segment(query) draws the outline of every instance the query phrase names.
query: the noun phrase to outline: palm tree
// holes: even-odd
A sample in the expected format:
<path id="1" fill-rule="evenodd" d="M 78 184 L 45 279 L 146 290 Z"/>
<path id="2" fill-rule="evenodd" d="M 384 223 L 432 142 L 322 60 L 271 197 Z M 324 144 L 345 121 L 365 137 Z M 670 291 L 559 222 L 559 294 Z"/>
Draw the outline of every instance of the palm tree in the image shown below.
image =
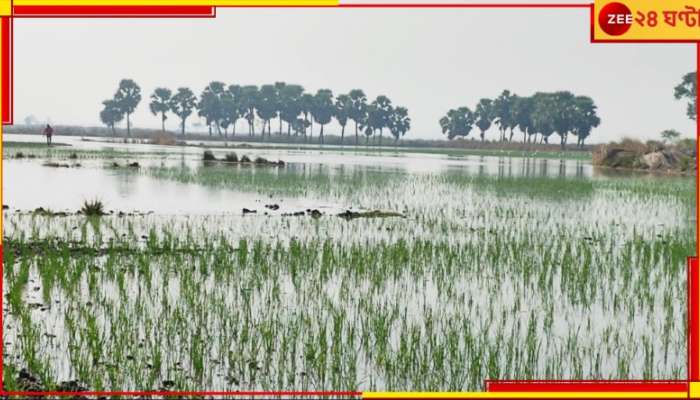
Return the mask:
<path id="1" fill-rule="evenodd" d="M 499 126 L 500 138 L 501 141 L 505 141 L 505 133 L 508 128 L 512 126 L 512 122 L 514 99 L 509 90 L 503 90 L 501 95 L 493 101 L 493 112 L 496 124 Z M 512 140 L 512 127 L 510 139 Z"/>
<path id="2" fill-rule="evenodd" d="M 554 124 L 554 115 L 556 112 L 556 104 L 554 104 L 552 94 L 539 92 L 533 95 L 533 108 L 531 116 L 532 122 L 532 128 L 535 133 L 541 134 L 541 141 L 548 143 L 549 136 L 555 131 Z"/>
<path id="3" fill-rule="evenodd" d="M 209 135 L 212 136 L 212 125 L 213 123 L 220 137 L 221 135 L 221 121 L 223 117 L 222 97 L 226 91 L 226 86 L 223 82 L 217 81 L 213 81 L 203 90 L 198 103 L 198 116 L 205 118 L 209 131 Z"/>
<path id="4" fill-rule="evenodd" d="M 476 107 L 474 112 L 476 120 L 475 122 L 476 126 L 480 129 L 480 136 L 483 143 L 485 136 L 485 131 L 489 129 L 493 120 L 493 102 L 489 99 L 484 98 L 479 101 Z"/>
<path id="5" fill-rule="evenodd" d="M 243 88 L 239 85 L 229 85 L 226 95 L 222 96 L 224 117 L 228 125 L 232 125 L 232 135 L 235 136 L 236 132 L 236 126 L 238 119 L 243 118 L 246 111 L 242 104 L 243 94 Z"/>
<path id="6" fill-rule="evenodd" d="M 114 100 L 122 114 L 126 114 L 127 126 L 127 136 L 130 137 L 130 115 L 134 112 L 141 100 L 141 90 L 138 84 L 136 84 L 132 79 L 122 79 L 120 82 L 119 87 L 114 96 Z"/>
<path id="7" fill-rule="evenodd" d="M 443 134 L 447 134 L 449 140 L 451 140 L 458 136 L 465 137 L 468 135 L 471 130 L 475 120 L 475 114 L 467 107 L 461 107 L 457 109 L 452 109 L 447 112 L 446 116 L 442 117 L 439 121 Z"/>
<path id="8" fill-rule="evenodd" d="M 341 126 L 341 146 L 344 142 L 344 134 L 346 125 L 349 117 L 351 113 L 352 105 L 352 101 L 351 97 L 347 94 L 342 94 L 337 96 L 335 104 L 335 110 L 334 114 L 336 119 Z"/>
<path id="9" fill-rule="evenodd" d="M 301 111 L 304 116 L 304 128 L 303 132 L 306 139 L 306 130 L 309 126 L 311 130 L 311 137 L 313 134 L 313 118 L 312 111 L 314 107 L 314 96 L 309 93 L 304 93 L 300 98 L 300 105 Z"/>
<path id="10" fill-rule="evenodd" d="M 165 132 L 164 124 L 167 118 L 167 112 L 170 111 L 170 100 L 172 93 L 170 89 L 164 88 L 156 88 L 151 96 L 151 103 L 149 104 L 150 110 L 153 115 L 161 114 L 162 131 Z"/>
<path id="11" fill-rule="evenodd" d="M 280 104 L 279 113 L 280 119 L 286 122 L 288 130 L 288 136 L 291 136 L 292 126 L 296 119 L 302 112 L 302 105 L 301 98 L 304 93 L 304 89 L 302 86 L 294 84 L 290 84 L 283 87 L 278 94 L 279 96 L 279 106 Z M 280 130 L 282 129 L 282 125 L 280 122 Z"/>
<path id="12" fill-rule="evenodd" d="M 514 100 L 513 111 L 513 119 L 512 123 L 523 133 L 523 143 L 525 143 L 527 137 L 527 142 L 530 142 L 531 137 L 534 133 L 531 116 L 533 110 L 534 102 L 531 97 L 518 97 Z"/>
<path id="13" fill-rule="evenodd" d="M 269 137 L 271 134 L 271 128 L 270 121 L 277 116 L 277 104 L 276 89 L 274 85 L 266 84 L 267 85 L 262 85 L 258 94 L 257 101 L 255 107 L 259 118 L 263 120 L 263 138 L 264 136 L 265 127 L 267 124 Z"/>
<path id="14" fill-rule="evenodd" d="M 333 95 L 331 89 L 319 89 L 314 97 L 314 106 L 311 113 L 316 122 L 321 125 L 319 137 L 321 145 L 324 143 L 324 126 L 331 122 L 335 109 L 333 101 Z"/>
<path id="15" fill-rule="evenodd" d="M 561 147 L 564 151 L 568 137 L 568 133 L 574 129 L 573 125 L 575 113 L 575 97 L 571 92 L 565 91 L 559 91 L 549 95 L 552 103 L 555 109 L 552 115 L 552 124 L 554 131 L 561 137 Z"/>
<path id="16" fill-rule="evenodd" d="M 577 96 L 574 100 L 575 111 L 573 121 L 573 132 L 577 137 L 577 146 L 581 149 L 584 145 L 585 140 L 590 134 L 592 128 L 599 126 L 601 121 L 596 112 L 597 108 L 592 99 L 586 96 Z"/>
<path id="17" fill-rule="evenodd" d="M 193 92 L 189 88 L 181 87 L 174 96 L 171 97 L 170 108 L 181 120 L 181 130 L 183 137 L 185 134 L 186 120 L 195 108 L 197 106 L 196 102 L 196 98 Z"/>
<path id="18" fill-rule="evenodd" d="M 117 137 L 116 136 L 115 124 L 121 121 L 124 115 L 119 108 L 119 107 L 115 100 L 106 100 L 102 103 L 104 106 L 103 110 L 100 113 L 100 118 L 103 123 L 108 127 L 112 129 L 113 136 Z"/>
<path id="19" fill-rule="evenodd" d="M 395 139 L 395 143 L 410 130 L 411 125 L 411 120 L 408 114 L 408 110 L 404 107 L 396 107 L 389 118 L 388 122 L 388 126 L 391 133 Z"/>
<path id="20" fill-rule="evenodd" d="M 258 87 L 254 85 L 249 85 L 241 88 L 241 98 L 239 103 L 241 108 L 243 111 L 243 118 L 245 118 L 248 123 L 249 129 L 249 135 L 254 137 L 255 133 L 255 129 L 254 125 L 255 117 L 255 108 L 257 104 L 258 100 L 259 92 Z"/>
<path id="21" fill-rule="evenodd" d="M 362 90 L 358 89 L 354 89 L 349 92 L 350 102 L 350 110 L 349 108 L 348 118 L 352 119 L 355 123 L 355 139 L 356 137 L 355 145 L 359 145 L 358 125 L 363 124 L 367 116 L 367 99 L 365 94 Z"/>
<path id="22" fill-rule="evenodd" d="M 379 145 L 381 146 L 382 143 L 383 129 L 388 126 L 388 121 L 393 111 L 391 100 L 386 96 L 380 95 L 371 103 L 375 106 L 377 113 L 377 120 L 375 126 L 379 129 L 380 133 L 379 138 Z"/>
<path id="23" fill-rule="evenodd" d="M 286 86 L 286 82 L 275 82 L 274 86 L 275 88 L 275 94 L 277 106 L 277 113 L 279 117 L 279 129 L 278 134 L 282 136 L 282 110 L 284 106 L 284 101 L 285 101 L 283 92 Z"/>

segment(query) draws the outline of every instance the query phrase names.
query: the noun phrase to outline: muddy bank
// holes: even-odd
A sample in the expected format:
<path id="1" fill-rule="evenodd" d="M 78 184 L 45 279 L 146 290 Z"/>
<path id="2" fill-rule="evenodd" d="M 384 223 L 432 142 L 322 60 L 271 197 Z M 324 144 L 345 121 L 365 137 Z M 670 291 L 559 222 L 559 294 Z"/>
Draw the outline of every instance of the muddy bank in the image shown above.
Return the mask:
<path id="1" fill-rule="evenodd" d="M 225 155 L 223 159 L 216 158 L 212 151 L 207 150 L 203 154 L 203 161 L 206 163 L 211 163 L 218 162 L 226 164 L 233 164 L 262 166 L 283 167 L 285 166 L 285 162 L 281 160 L 276 161 L 268 160 L 262 157 L 256 157 L 252 160 L 249 156 L 244 155 L 239 158 L 237 154 L 233 152 Z"/>
<path id="2" fill-rule="evenodd" d="M 652 141 L 645 143 L 629 140 L 618 143 L 613 143 L 598 146 L 592 153 L 592 162 L 594 166 L 608 167 L 609 168 L 671 173 L 690 174 L 694 173 L 696 169 L 696 154 L 694 146 L 668 145 Z"/>

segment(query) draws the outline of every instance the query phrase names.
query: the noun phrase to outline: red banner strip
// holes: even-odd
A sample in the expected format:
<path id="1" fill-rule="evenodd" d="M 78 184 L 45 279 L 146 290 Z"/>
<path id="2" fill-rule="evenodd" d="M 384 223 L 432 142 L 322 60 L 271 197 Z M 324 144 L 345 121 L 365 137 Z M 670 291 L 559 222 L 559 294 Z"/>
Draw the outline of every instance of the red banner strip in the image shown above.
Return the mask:
<path id="1" fill-rule="evenodd" d="M 547 381 L 486 381 L 486 390 L 490 392 L 684 392 L 688 390 L 688 384 L 684 381 Z"/>
<path id="2" fill-rule="evenodd" d="M 215 17 L 215 8 L 210 6 L 48 6 L 43 5 L 39 6 L 13 6 L 14 17 L 114 17 Z"/>
<path id="3" fill-rule="evenodd" d="M 106 391 L 102 392 L 96 391 L 79 392 L 51 391 L 39 392 L 17 391 L 3 391 L 1 395 L 14 396 L 27 396 L 31 397 L 44 396 L 146 396 L 162 396 L 166 397 L 175 396 L 243 396 L 247 397 L 262 396 L 266 397 L 277 396 L 284 396 L 326 397 L 337 398 L 342 397 L 359 398 L 362 394 L 361 392 L 305 391 L 243 391 L 142 391 Z"/>
<path id="4" fill-rule="evenodd" d="M 2 78 L 2 101 L 1 118 L 3 124 L 13 124 L 13 119 L 12 107 L 13 93 L 12 60 L 13 54 L 12 47 L 13 43 L 12 38 L 12 18 L 8 17 L 4 17 L 0 20 L 2 40 L 2 52 L 0 56 L 2 59 Z"/>

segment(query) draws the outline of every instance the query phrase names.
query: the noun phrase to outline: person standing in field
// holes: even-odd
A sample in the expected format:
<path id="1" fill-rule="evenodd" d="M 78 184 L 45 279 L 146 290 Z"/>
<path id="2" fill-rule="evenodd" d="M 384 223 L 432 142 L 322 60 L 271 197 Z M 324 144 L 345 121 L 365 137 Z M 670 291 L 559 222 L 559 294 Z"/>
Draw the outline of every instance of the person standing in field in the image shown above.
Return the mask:
<path id="1" fill-rule="evenodd" d="M 53 132 L 53 128 L 48 124 L 47 124 L 43 132 L 46 137 L 48 147 L 49 146 L 52 145 L 51 144 Z"/>

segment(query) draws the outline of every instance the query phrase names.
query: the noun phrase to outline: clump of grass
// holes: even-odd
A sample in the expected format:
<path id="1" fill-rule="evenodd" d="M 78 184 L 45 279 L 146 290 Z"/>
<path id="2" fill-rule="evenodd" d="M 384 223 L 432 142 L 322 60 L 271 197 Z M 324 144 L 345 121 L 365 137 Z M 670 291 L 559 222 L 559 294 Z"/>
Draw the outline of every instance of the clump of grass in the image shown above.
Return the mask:
<path id="1" fill-rule="evenodd" d="M 84 201 L 80 211 L 83 215 L 91 217 L 100 216 L 106 215 L 105 210 L 104 203 L 98 199 L 94 199 L 89 201 L 88 200 Z"/>
<path id="2" fill-rule="evenodd" d="M 238 157 L 236 153 L 234 152 L 230 152 L 232 153 L 227 153 L 225 156 L 225 161 L 228 162 L 238 162 Z"/>
<path id="3" fill-rule="evenodd" d="M 251 162 L 251 159 L 247 156 L 245 155 L 241 157 L 240 162 L 247 163 Z"/>
<path id="4" fill-rule="evenodd" d="M 267 162 L 269 161 L 264 158 L 260 157 L 256 157 L 254 162 L 257 164 L 264 164 L 269 163 Z"/>
<path id="5" fill-rule="evenodd" d="M 216 161 L 216 158 L 211 150 L 206 150 L 203 155 L 203 160 L 206 161 Z"/>

